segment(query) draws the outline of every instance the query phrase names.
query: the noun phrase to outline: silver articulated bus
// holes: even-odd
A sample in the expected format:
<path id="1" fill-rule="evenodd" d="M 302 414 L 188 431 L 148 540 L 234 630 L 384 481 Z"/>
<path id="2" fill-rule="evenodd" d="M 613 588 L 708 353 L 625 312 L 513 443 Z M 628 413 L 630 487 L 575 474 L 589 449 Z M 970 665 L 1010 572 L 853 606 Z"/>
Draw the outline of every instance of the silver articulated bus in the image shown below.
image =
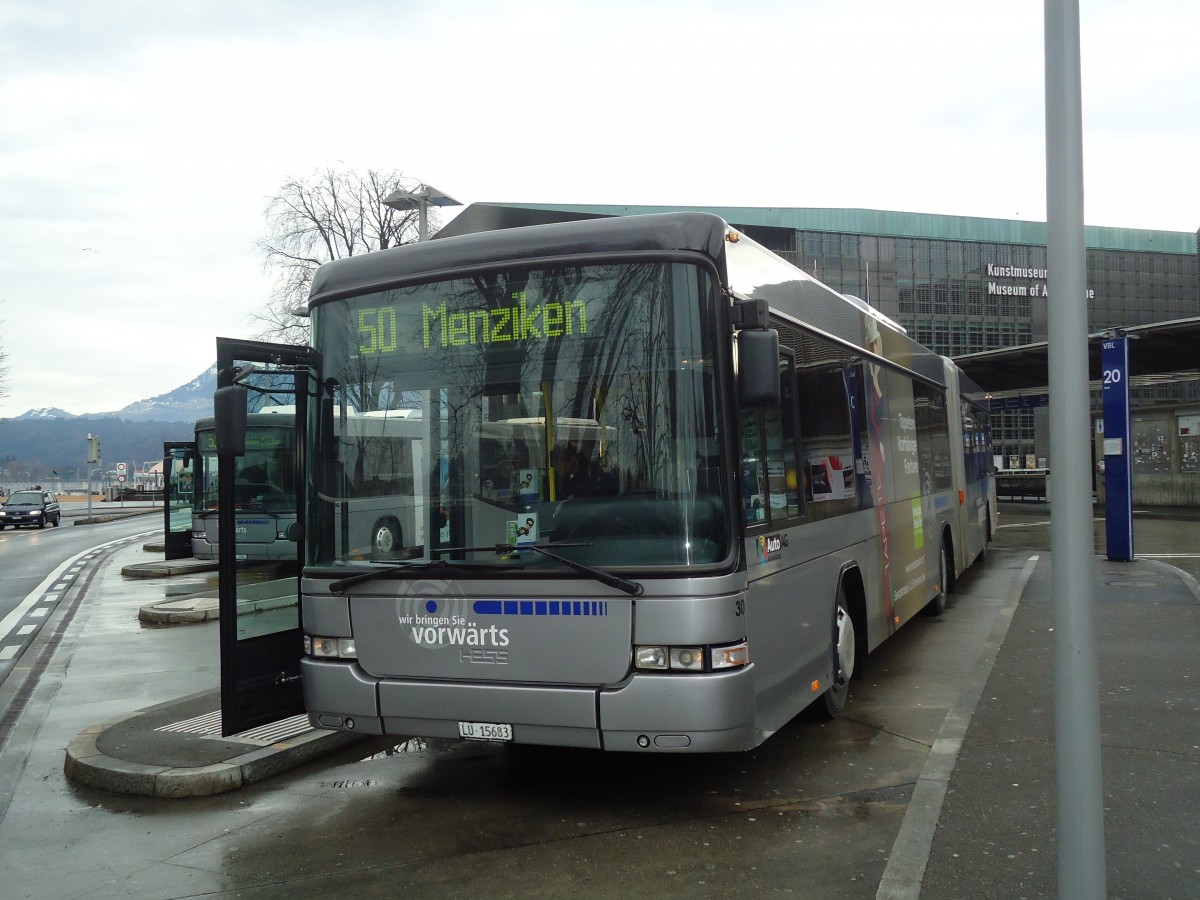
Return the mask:
<path id="1" fill-rule="evenodd" d="M 942 612 L 954 578 L 984 552 L 997 512 L 984 398 L 950 361 L 925 349 L 866 303 L 837 293 L 709 214 L 679 213 L 574 222 L 464 235 L 334 261 L 317 270 L 310 294 L 314 366 L 307 399 L 305 564 L 301 581 L 303 701 L 314 725 L 366 733 L 505 741 L 626 751 L 714 752 L 753 749 L 810 704 L 831 717 L 841 711 L 871 652 L 915 615 Z M 367 547 L 385 519 L 394 530 Z"/>

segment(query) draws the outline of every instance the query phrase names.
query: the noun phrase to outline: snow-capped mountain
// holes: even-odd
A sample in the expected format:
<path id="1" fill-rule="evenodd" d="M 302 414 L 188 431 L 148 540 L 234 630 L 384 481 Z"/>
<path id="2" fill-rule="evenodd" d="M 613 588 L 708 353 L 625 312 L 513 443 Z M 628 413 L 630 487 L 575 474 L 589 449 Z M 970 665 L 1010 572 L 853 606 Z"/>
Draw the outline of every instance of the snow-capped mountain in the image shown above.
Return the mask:
<path id="1" fill-rule="evenodd" d="M 134 402 L 115 412 L 99 414 L 106 418 L 116 418 L 134 421 L 193 422 L 197 419 L 212 415 L 213 397 L 216 387 L 216 364 L 191 381 L 167 393 Z"/>
<path id="2" fill-rule="evenodd" d="M 8 421 L 37 421 L 87 419 L 116 419 L 130 421 L 184 422 L 191 423 L 200 418 L 212 415 L 212 404 L 216 383 L 216 368 L 215 364 L 190 382 L 163 394 L 134 402 L 117 411 L 76 415 L 59 408 L 45 408 L 31 409 L 18 416 L 13 417 Z"/>
<path id="3" fill-rule="evenodd" d="M 66 420 L 76 418 L 75 415 L 59 408 L 50 407 L 52 408 L 43 408 L 31 409 L 18 416 L 12 417 L 15 420 L 56 420 L 54 419 Z"/>

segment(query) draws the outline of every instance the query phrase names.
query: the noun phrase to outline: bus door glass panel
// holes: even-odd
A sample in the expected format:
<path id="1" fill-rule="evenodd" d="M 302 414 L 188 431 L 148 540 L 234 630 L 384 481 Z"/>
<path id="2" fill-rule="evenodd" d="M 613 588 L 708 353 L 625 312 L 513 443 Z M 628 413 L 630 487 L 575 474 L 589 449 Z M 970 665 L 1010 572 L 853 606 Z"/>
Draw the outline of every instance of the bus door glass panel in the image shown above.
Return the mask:
<path id="1" fill-rule="evenodd" d="M 717 384 L 714 374 L 717 295 L 707 271 L 688 264 L 639 261 L 504 271 L 399 288 L 323 305 L 316 310 L 325 385 L 335 385 L 328 428 L 335 431 L 339 417 L 387 415 L 404 408 L 418 409 L 423 431 L 413 491 L 409 502 L 421 505 L 423 536 L 402 539 L 412 559 L 440 558 L 512 569 L 562 569 L 562 564 L 534 554 L 497 554 L 496 544 L 561 542 L 561 555 L 599 566 L 681 565 L 718 562 L 730 554 L 729 529 L 725 527 L 725 484 L 720 477 Z M 311 544 L 313 564 L 369 562 L 370 553 L 354 556 L 361 542 L 344 532 L 354 525 L 334 516 L 311 527 L 339 529 L 340 535 Z M 345 466 L 350 491 L 361 489 L 364 475 Z"/>
<path id="2" fill-rule="evenodd" d="M 191 442 L 166 442 L 164 446 L 163 468 L 164 472 L 165 559 L 187 558 L 192 556 L 192 512 L 195 488 L 196 464 L 196 445 Z"/>

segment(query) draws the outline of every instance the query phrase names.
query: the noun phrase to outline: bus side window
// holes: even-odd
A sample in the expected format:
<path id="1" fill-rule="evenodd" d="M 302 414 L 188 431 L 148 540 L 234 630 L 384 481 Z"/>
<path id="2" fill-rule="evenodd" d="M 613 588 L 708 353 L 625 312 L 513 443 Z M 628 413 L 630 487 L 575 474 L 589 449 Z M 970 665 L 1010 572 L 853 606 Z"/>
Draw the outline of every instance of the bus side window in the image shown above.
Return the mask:
<path id="1" fill-rule="evenodd" d="M 799 367 L 798 390 L 800 428 L 804 466 L 806 513 L 810 518 L 821 519 L 852 512 L 859 506 L 859 489 L 856 478 L 855 441 L 852 432 L 849 396 L 844 370 L 849 361 L 841 350 L 804 334 L 804 356 L 814 362 Z"/>

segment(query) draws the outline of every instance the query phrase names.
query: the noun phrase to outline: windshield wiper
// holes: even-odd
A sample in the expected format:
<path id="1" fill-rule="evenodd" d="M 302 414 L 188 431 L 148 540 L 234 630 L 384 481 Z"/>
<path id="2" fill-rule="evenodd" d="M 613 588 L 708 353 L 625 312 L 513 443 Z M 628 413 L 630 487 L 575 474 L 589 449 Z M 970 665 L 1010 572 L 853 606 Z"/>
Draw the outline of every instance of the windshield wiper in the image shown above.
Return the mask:
<path id="1" fill-rule="evenodd" d="M 429 553 L 436 554 L 454 552 L 481 552 L 492 550 L 499 554 L 510 553 L 514 551 L 531 550 L 558 562 L 580 573 L 588 576 L 608 586 L 613 587 L 633 596 L 640 596 L 644 590 L 642 585 L 592 566 L 577 562 L 554 552 L 542 545 L 530 542 L 517 544 L 499 544 L 476 547 L 461 547 L 433 549 Z M 592 546 L 587 542 L 563 542 L 552 545 L 557 548 Z"/>
<path id="2" fill-rule="evenodd" d="M 501 544 L 485 545 L 487 546 L 438 548 L 429 550 L 430 555 L 458 552 L 480 552 L 493 551 L 499 554 L 508 554 L 516 551 L 531 550 L 608 586 L 615 588 L 633 596 L 641 596 L 645 590 L 641 584 L 612 574 L 595 567 L 572 560 L 535 543 Z M 413 560 L 356 574 L 330 583 L 330 592 L 341 593 L 348 587 L 388 576 L 417 567 L 435 567 L 439 569 L 465 569 L 471 571 L 481 571 L 491 569 L 510 569 L 507 565 L 482 563 L 460 564 L 444 560 Z M 587 542 L 553 544 L 557 548 L 592 546 Z"/>
<path id="3" fill-rule="evenodd" d="M 508 549 L 529 549 L 558 562 L 582 574 L 587 575 L 608 586 L 613 587 L 633 596 L 639 596 L 645 591 L 641 584 L 612 574 L 591 566 L 570 559 L 553 552 L 540 545 L 532 543 L 514 545 Z M 554 546 L 580 546 L 574 545 L 560 544 Z"/>
<path id="4" fill-rule="evenodd" d="M 421 567 L 432 567 L 441 570 L 466 568 L 472 571 L 478 571 L 501 568 L 506 569 L 512 568 L 506 565 L 492 564 L 471 564 L 466 566 L 442 560 L 412 560 L 351 575 L 329 584 L 331 593 L 343 593 L 345 589 L 354 585 L 390 576 L 406 570 Z"/>

